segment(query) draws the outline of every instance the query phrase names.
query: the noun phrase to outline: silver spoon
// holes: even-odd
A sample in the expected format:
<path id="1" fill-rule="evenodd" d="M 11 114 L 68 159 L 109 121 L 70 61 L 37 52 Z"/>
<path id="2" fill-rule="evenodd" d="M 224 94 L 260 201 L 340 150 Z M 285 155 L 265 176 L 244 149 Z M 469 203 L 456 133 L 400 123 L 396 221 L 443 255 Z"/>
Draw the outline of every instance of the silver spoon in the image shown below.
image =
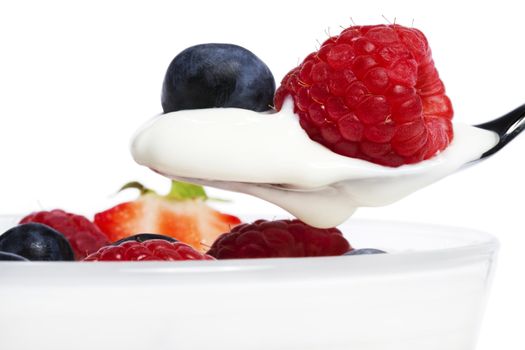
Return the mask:
<path id="1" fill-rule="evenodd" d="M 504 147 L 525 129 L 525 103 L 512 111 L 494 120 L 474 126 L 476 127 L 495 132 L 499 137 L 499 142 L 492 148 L 484 153 L 477 161 L 483 160 L 496 153 Z"/>

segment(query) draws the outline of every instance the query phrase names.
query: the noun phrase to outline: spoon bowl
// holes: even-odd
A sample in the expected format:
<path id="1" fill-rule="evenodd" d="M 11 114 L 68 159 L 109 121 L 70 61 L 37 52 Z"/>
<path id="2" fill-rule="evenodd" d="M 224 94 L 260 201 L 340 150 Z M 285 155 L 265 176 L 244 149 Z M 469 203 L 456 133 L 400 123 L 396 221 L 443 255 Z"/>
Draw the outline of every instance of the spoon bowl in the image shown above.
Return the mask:
<path id="1" fill-rule="evenodd" d="M 394 168 L 336 154 L 309 138 L 300 126 L 294 113 L 292 104 L 286 103 L 280 111 L 269 116 L 238 109 L 218 109 L 198 111 L 184 111 L 163 115 L 147 125 L 138 133 L 133 142 L 132 151 L 136 161 L 167 177 L 252 195 L 276 204 L 310 225 L 321 227 L 334 227 L 348 219 L 358 207 L 371 207 L 388 205 L 447 176 L 487 158 L 502 149 L 524 129 L 525 105 L 495 120 L 475 126 L 454 123 L 454 139 L 446 149 L 430 159 L 414 164 L 409 164 Z M 195 143 L 196 137 L 204 138 L 206 142 Z"/>

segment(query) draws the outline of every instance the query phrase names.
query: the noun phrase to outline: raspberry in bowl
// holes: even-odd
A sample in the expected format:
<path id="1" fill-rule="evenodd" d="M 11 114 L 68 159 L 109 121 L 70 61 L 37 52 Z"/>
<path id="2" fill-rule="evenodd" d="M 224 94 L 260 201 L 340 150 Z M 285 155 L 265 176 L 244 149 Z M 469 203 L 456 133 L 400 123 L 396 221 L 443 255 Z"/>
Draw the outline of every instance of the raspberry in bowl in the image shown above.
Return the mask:
<path id="1" fill-rule="evenodd" d="M 433 349 L 461 350 L 474 348 L 491 281 L 498 244 L 492 236 L 473 230 L 421 224 L 351 220 L 338 228 L 355 249 L 373 247 L 388 253 L 368 255 L 315 257 L 131 262 L 51 262 L 3 261 L 1 267 L 0 308 L 1 348 L 18 350 L 36 347 L 43 349 L 70 349 L 73 343 L 79 350 L 99 347 L 135 349 L 154 347 L 161 349 L 201 350 L 215 348 L 313 349 L 342 348 L 383 350 L 400 349 L 410 350 Z M 2 217 L 0 227 L 2 233 L 20 218 Z M 260 218 L 245 218 L 246 223 Z M 31 336 L 24 336 L 31 328 Z"/>

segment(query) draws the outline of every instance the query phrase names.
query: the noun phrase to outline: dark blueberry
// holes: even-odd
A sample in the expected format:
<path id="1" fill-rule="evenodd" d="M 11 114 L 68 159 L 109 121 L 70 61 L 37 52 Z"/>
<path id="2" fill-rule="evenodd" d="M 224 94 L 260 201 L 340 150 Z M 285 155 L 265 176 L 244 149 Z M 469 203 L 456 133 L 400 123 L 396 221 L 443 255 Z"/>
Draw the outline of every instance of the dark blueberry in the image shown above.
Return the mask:
<path id="1" fill-rule="evenodd" d="M 28 223 L 16 226 L 10 229 L 0 236 L 0 251 L 13 253 L 24 257 L 33 261 L 67 261 L 74 260 L 74 255 L 71 247 L 68 241 L 62 234 L 48 226 L 37 223 Z"/>
<path id="2" fill-rule="evenodd" d="M 5 252 L 0 252 L 0 261 L 28 261 L 27 259 L 23 257 L 16 254 Z"/>
<path id="3" fill-rule="evenodd" d="M 220 107 L 234 107 L 252 110 L 259 112 L 269 110 L 272 104 L 275 90 L 275 80 L 269 68 L 258 57 L 248 50 L 236 45 L 211 43 L 193 46 L 186 49 L 177 55 L 170 64 L 165 76 L 162 91 L 162 106 L 165 113 L 181 110 Z"/>
<path id="4" fill-rule="evenodd" d="M 156 239 L 160 239 L 165 240 L 171 242 L 177 242 L 177 240 L 171 237 L 159 234 L 145 233 L 141 233 L 143 234 L 138 234 L 121 239 L 113 243 L 112 245 L 118 245 L 124 242 L 129 241 L 135 241 L 141 243 L 148 240 Z"/>
<path id="5" fill-rule="evenodd" d="M 364 248 L 360 249 L 354 249 L 344 254 L 345 255 L 362 255 L 381 254 L 385 254 L 386 252 L 382 250 L 371 248 Z"/>

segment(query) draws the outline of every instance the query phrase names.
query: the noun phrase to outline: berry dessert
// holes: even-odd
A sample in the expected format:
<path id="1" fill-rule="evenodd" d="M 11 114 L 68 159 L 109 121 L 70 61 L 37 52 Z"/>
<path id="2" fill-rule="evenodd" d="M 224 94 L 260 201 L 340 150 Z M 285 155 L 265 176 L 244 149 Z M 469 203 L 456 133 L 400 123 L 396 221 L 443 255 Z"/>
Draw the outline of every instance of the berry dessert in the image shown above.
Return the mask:
<path id="1" fill-rule="evenodd" d="M 213 260 L 213 257 L 204 254 L 197 251 L 190 246 L 180 242 L 170 242 L 165 239 L 160 239 L 148 239 L 144 241 L 132 240 L 122 242 L 118 244 L 109 245 L 101 248 L 96 252 L 86 257 L 83 261 L 155 261 L 198 260 Z"/>
<path id="2" fill-rule="evenodd" d="M 498 142 L 498 135 L 491 131 L 458 123 L 452 125 L 453 109 L 434 64 L 429 44 L 421 31 L 397 25 L 353 26 L 326 40 L 317 51 L 310 54 L 284 77 L 274 96 L 275 110 L 264 110 L 268 95 L 273 95 L 273 79 L 265 64 L 252 53 L 237 46 L 224 44 L 204 44 L 191 47 L 177 55 L 168 69 L 163 87 L 162 104 L 165 113 L 146 124 L 134 137 L 131 151 L 136 162 L 170 178 L 254 195 L 279 206 L 309 225 L 325 228 L 337 226 L 349 218 L 357 208 L 388 205 L 456 171 L 467 163 L 477 159 Z"/>
<path id="3" fill-rule="evenodd" d="M 48 211 L 42 211 L 29 214 L 20 221 L 20 224 L 30 223 L 31 222 L 44 224 L 54 229 L 64 235 L 74 251 L 76 259 L 79 260 L 96 251 L 103 246 L 107 245 L 109 242 L 107 238 L 100 230 L 100 229 L 84 216 L 69 213 L 59 209 Z"/>
<path id="4" fill-rule="evenodd" d="M 342 31 L 340 35 L 332 37 L 325 41 L 317 52 L 311 53 L 301 64 L 286 75 L 275 95 L 275 107 L 280 111 L 287 96 L 293 96 L 294 110 L 300 120 L 300 124 L 310 137 L 333 151 L 346 156 L 361 159 L 388 166 L 416 163 L 429 158 L 446 148 L 453 138 L 453 129 L 451 121 L 453 114 L 451 102 L 445 94 L 445 88 L 434 65 L 427 39 L 419 30 L 398 25 L 376 25 L 372 26 L 353 26 Z"/>
<path id="5" fill-rule="evenodd" d="M 131 150 L 136 161 L 173 180 L 168 194 L 161 195 L 137 182 L 128 183 L 121 189 L 134 188 L 140 191 L 139 198 L 96 213 L 92 222 L 85 217 L 59 210 L 32 213 L 0 238 L 1 259 L 58 260 L 70 260 L 68 249 L 81 261 L 187 260 L 269 258 L 383 254 L 382 250 L 370 248 L 354 249 L 335 226 L 344 221 L 360 206 L 386 205 L 453 172 L 494 145 L 498 135 L 482 129 L 452 124 L 453 110 L 435 66 L 427 39 L 419 30 L 395 25 L 352 26 L 329 38 L 284 77 L 276 92 L 272 73 L 265 63 L 249 50 L 233 44 L 200 44 L 185 49 L 171 61 L 164 78 L 161 101 L 164 114 L 149 123 L 136 135 Z M 235 216 L 219 212 L 207 205 L 207 195 L 202 187 L 191 183 L 204 184 L 255 195 L 285 208 L 299 219 L 270 221 L 261 220 L 245 225 Z M 30 251 L 45 244 L 47 249 Z"/>
<path id="6" fill-rule="evenodd" d="M 198 250 L 203 250 L 210 246 L 217 236 L 229 230 L 240 223 L 239 219 L 232 215 L 221 213 L 208 206 L 205 202 L 208 198 L 203 188 L 199 186 L 173 181 L 170 192 L 166 195 L 160 195 L 136 182 L 125 185 L 123 188 L 136 188 L 140 190 L 140 196 L 136 200 L 119 204 L 109 209 L 97 213 L 94 218 L 94 223 L 107 237 L 108 241 L 113 242 L 141 233 L 156 233 L 172 237 L 193 247 Z"/>
<path id="7" fill-rule="evenodd" d="M 498 139 L 491 132 L 467 126 L 452 125 L 453 109 L 434 65 L 427 40 L 419 30 L 398 25 L 354 26 L 329 39 L 284 77 L 276 93 L 273 75 L 264 63 L 250 51 L 233 44 L 203 44 L 190 47 L 176 56 L 167 70 L 162 89 L 163 113 L 135 136 L 131 150 L 136 161 L 173 180 L 169 193 L 163 196 L 135 181 L 122 187 L 140 190 L 139 198 L 96 213 L 93 220 L 57 209 L 30 214 L 0 236 L 0 261 L 48 261 L 83 260 L 85 265 L 34 266 L 28 275 L 24 264 L 9 266 L 7 288 L 1 288 L 0 328 L 7 330 L 0 338 L 0 348 L 38 348 L 43 339 L 57 339 L 50 347 L 69 349 L 73 343 L 85 350 L 97 347 L 140 349 L 152 347 L 166 349 L 251 349 L 258 338 L 260 349 L 436 349 L 457 350 L 472 349 L 498 244 L 483 234 L 425 227 L 366 223 L 360 234 L 373 242 L 387 242 L 388 251 L 421 249 L 421 254 L 387 255 L 383 249 L 353 247 L 345 237 L 360 243 L 359 224 L 343 234 L 336 226 L 347 219 L 359 206 L 386 205 L 453 172 L 491 148 Z M 235 216 L 219 212 L 206 204 L 209 198 L 202 187 L 190 183 L 205 184 L 259 196 L 285 208 L 299 219 L 243 222 Z M 294 261 L 214 261 L 225 259 L 304 258 L 329 257 Z M 137 266 L 134 262 L 163 261 L 159 264 Z M 20 341 L 29 328 L 32 336 Z M 103 262 L 129 262 L 125 266 Z"/>

